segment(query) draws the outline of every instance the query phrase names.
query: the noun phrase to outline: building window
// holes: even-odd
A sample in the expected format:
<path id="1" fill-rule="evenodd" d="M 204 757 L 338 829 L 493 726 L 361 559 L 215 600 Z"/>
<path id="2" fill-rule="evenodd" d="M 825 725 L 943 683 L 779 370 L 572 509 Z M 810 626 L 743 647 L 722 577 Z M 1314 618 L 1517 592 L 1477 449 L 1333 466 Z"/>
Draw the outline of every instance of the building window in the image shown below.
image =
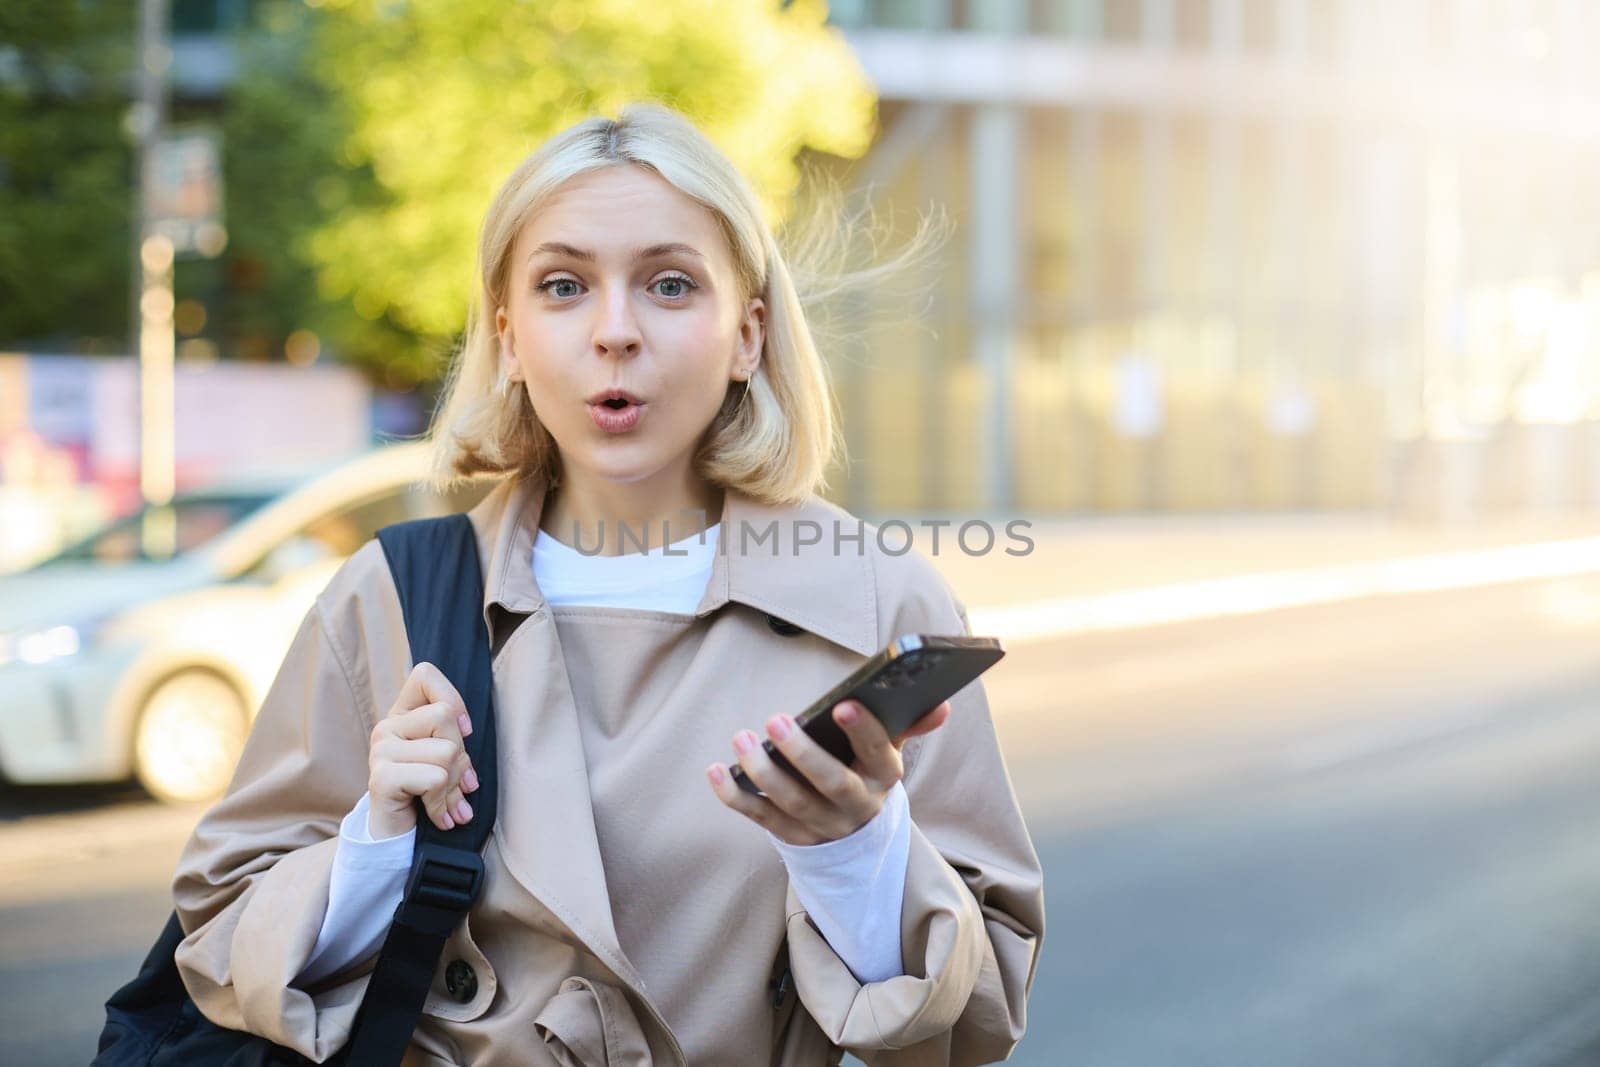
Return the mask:
<path id="1" fill-rule="evenodd" d="M 1211 5 L 1209 0 L 1181 0 L 1175 5 L 1174 24 L 1176 43 L 1180 49 L 1205 50 L 1210 43 L 1210 31 Z"/>
<path id="2" fill-rule="evenodd" d="M 1103 6 L 1104 36 L 1109 41 L 1128 43 L 1135 43 L 1139 41 L 1143 32 L 1142 13 L 1143 0 L 1106 0 Z"/>
<path id="3" fill-rule="evenodd" d="M 1241 5 L 1242 27 L 1242 48 L 1248 54 L 1264 55 L 1272 52 L 1276 44 L 1277 27 L 1274 8 L 1277 0 L 1243 0 Z"/>

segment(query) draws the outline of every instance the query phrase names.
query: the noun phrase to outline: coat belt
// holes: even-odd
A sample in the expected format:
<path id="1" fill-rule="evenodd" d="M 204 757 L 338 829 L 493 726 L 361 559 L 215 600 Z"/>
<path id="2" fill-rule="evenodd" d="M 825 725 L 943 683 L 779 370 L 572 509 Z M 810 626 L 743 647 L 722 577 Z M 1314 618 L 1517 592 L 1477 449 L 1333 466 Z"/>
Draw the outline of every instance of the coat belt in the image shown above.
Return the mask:
<path id="1" fill-rule="evenodd" d="M 624 991 L 615 986 L 572 975 L 563 981 L 556 995 L 549 1000 L 534 1021 L 536 1031 L 562 1067 L 650 1067 L 653 1063 L 643 1029 Z"/>

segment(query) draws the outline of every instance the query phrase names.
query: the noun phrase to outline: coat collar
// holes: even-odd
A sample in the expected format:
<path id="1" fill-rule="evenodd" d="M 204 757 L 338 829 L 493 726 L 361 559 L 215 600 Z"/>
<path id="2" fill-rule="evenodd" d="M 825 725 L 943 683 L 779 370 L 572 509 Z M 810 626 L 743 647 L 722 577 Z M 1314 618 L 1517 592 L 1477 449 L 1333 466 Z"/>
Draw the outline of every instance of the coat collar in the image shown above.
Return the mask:
<path id="1" fill-rule="evenodd" d="M 708 587 L 694 615 L 705 619 L 731 601 L 741 603 L 868 657 L 878 651 L 877 597 L 869 543 L 877 529 L 819 496 L 791 505 L 771 505 L 736 489 L 725 490 L 719 539 Z M 527 477 L 505 479 L 471 511 L 485 565 L 484 614 L 491 633 L 495 630 L 493 606 L 522 615 L 537 611 L 547 605 L 533 575 L 532 555 L 546 494 L 545 483 Z"/>
<path id="2" fill-rule="evenodd" d="M 532 569 L 533 551 L 545 496 L 544 486 L 528 480 L 511 480 L 497 486 L 471 512 L 485 575 L 484 614 L 491 635 L 497 639 L 496 621 L 544 631 L 544 641 L 529 641 L 496 671 L 505 684 L 503 708 L 541 709 L 539 714 L 504 713 L 496 719 L 502 765 L 494 835 L 507 873 L 632 989 L 657 1025 L 671 1033 L 618 939 L 594 821 L 588 765 L 571 684 L 560 643 Z M 771 506 L 730 490 L 724 494 L 723 524 L 709 582 L 694 615 L 704 620 L 734 601 L 800 627 L 865 656 L 876 651 L 877 597 L 867 539 L 876 533 L 831 504 L 814 498 L 798 506 Z M 511 773 L 510 754 L 539 753 L 540 773 Z M 796 551 L 792 529 L 810 520 L 819 530 L 803 527 L 801 535 L 821 539 Z M 847 542 L 833 551 L 834 520 L 844 536 L 863 528 L 861 543 Z M 514 621 L 495 618 L 502 611 L 522 616 Z"/>

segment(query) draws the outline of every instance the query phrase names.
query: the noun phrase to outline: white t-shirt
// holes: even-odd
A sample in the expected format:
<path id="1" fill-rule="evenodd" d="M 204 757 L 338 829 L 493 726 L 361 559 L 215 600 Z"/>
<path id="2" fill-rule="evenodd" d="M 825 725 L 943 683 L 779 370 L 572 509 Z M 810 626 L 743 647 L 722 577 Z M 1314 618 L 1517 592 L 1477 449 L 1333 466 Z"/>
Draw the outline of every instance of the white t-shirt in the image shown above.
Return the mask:
<path id="1" fill-rule="evenodd" d="M 860 982 L 879 981 L 902 974 L 900 926 L 910 835 L 909 805 L 902 783 L 895 783 L 879 814 L 845 837 L 811 846 L 792 846 L 767 833 L 783 861 L 800 902 L 830 944 Z M 633 547 L 619 556 L 588 555 L 542 531 L 537 532 L 533 556 L 534 579 L 550 605 L 577 604 L 657 610 L 693 615 L 709 582 L 721 524 L 714 524 L 702 533 L 644 553 Z M 401 900 L 414 849 L 415 830 L 377 841 L 369 836 L 369 799 L 365 794 L 342 822 L 332 873 L 328 907 L 311 958 L 295 981 L 307 986 L 377 952 Z"/>

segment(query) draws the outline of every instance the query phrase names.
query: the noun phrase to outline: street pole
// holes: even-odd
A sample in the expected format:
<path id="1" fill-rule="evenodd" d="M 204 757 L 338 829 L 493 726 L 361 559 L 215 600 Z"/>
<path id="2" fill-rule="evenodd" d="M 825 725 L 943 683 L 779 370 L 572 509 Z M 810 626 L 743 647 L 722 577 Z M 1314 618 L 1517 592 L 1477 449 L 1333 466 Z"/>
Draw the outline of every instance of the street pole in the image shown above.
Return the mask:
<path id="1" fill-rule="evenodd" d="M 167 123 L 167 76 L 172 56 L 167 38 L 168 0 L 140 0 L 138 98 L 132 122 L 137 139 L 136 198 L 136 288 L 133 316 L 140 374 L 140 485 L 145 502 L 151 506 L 143 533 L 147 555 L 159 559 L 175 550 L 175 528 L 170 513 L 156 510 L 171 501 L 175 488 L 173 274 L 174 248 L 171 236 L 158 232 L 151 200 L 156 184 L 156 149 Z"/>

